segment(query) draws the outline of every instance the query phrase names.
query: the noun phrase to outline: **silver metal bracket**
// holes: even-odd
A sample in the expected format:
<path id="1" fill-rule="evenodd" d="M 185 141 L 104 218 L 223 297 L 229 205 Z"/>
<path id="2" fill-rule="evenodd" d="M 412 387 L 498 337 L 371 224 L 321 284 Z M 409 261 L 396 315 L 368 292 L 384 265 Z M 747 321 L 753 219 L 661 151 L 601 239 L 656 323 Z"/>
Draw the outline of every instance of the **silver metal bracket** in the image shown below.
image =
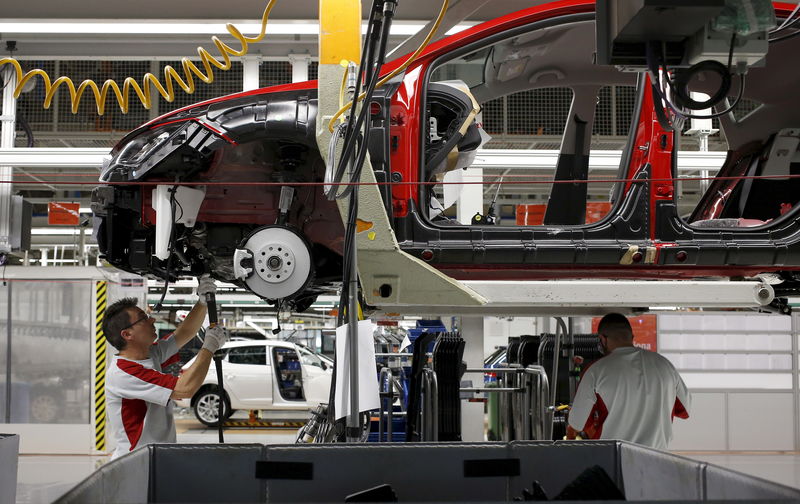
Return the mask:
<path id="1" fill-rule="evenodd" d="M 242 266 L 242 262 L 247 259 L 253 260 L 253 254 L 249 250 L 243 249 L 236 249 L 233 256 L 233 266 L 234 276 L 236 279 L 243 280 L 253 274 L 253 268 Z"/>

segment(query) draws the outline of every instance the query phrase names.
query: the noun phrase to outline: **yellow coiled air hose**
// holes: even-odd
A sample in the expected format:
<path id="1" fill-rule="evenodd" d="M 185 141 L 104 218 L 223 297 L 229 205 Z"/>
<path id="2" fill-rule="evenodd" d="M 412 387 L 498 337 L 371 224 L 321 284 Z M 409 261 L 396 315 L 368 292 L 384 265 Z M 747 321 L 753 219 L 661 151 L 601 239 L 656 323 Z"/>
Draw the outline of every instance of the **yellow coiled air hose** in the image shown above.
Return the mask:
<path id="1" fill-rule="evenodd" d="M 130 104 L 130 93 L 132 89 L 144 107 L 149 110 L 152 105 L 151 84 L 166 101 L 171 102 L 175 99 L 174 82 L 188 94 L 194 93 L 195 87 L 193 75 L 208 85 L 214 81 L 213 66 L 224 72 L 231 68 L 231 56 L 242 57 L 248 53 L 249 44 L 257 43 L 264 39 L 270 13 L 277 0 L 269 0 L 262 15 L 260 33 L 253 37 L 244 36 L 240 30 L 230 23 L 225 26 L 228 32 L 241 43 L 241 49 L 237 50 L 224 43 L 214 35 L 212 39 L 223 59 L 222 63 L 201 46 L 197 49 L 204 71 L 186 57 L 181 60 L 185 81 L 172 66 L 164 66 L 165 86 L 160 82 L 158 77 L 148 72 L 142 78 L 143 86 L 130 76 L 123 81 L 122 89 L 115 80 L 107 80 L 100 86 L 92 80 L 85 80 L 76 87 L 70 78 L 63 76 L 51 81 L 50 76 L 43 70 L 38 68 L 24 73 L 19 62 L 12 58 L 0 58 L 0 69 L 5 65 L 11 65 L 16 71 L 17 85 L 14 91 L 14 98 L 19 97 L 26 83 L 37 75 L 41 77 L 45 88 L 44 109 L 49 108 L 60 86 L 66 85 L 69 91 L 73 114 L 77 113 L 83 95 L 88 88 L 94 96 L 98 115 L 103 115 L 109 91 L 113 91 L 122 113 L 128 113 Z M 427 46 L 437 31 L 449 6 L 449 0 L 443 0 L 442 6 L 434 24 L 419 48 L 399 67 L 379 81 L 375 87 L 380 87 L 407 68 Z M 348 103 L 339 110 L 329 122 L 329 128 L 332 133 L 335 120 L 351 108 L 352 103 Z M 362 93 L 357 99 L 362 100 L 366 94 Z"/>
<path id="2" fill-rule="evenodd" d="M 132 88 L 145 108 L 150 109 L 152 105 L 151 84 L 167 102 L 172 102 L 175 97 L 173 81 L 188 94 L 194 93 L 195 87 L 193 75 L 207 84 L 214 82 L 213 66 L 224 72 L 231 68 L 231 56 L 241 57 L 247 54 L 249 44 L 260 42 L 264 38 L 270 12 L 277 0 L 269 0 L 262 16 L 260 33 L 253 37 L 244 36 L 240 30 L 230 23 L 226 25 L 228 32 L 241 43 L 241 50 L 233 49 L 214 35 L 212 39 L 223 59 L 222 63 L 202 47 L 198 47 L 197 52 L 200 57 L 204 72 L 185 56 L 181 61 L 185 80 L 181 78 L 179 72 L 169 65 L 164 68 L 165 86 L 151 73 L 144 74 L 142 87 L 133 77 L 128 77 L 123 81 L 122 90 L 115 80 L 106 80 L 100 88 L 93 80 L 84 80 L 77 88 L 71 79 L 61 76 L 53 82 L 45 71 L 37 69 L 24 73 L 19 62 L 11 58 L 0 59 L 0 69 L 5 65 L 12 65 L 16 71 L 17 85 L 14 91 L 14 97 L 18 98 L 27 82 L 37 75 L 41 76 L 45 89 L 44 109 L 49 108 L 59 87 L 65 84 L 69 89 L 73 115 L 77 112 L 82 97 L 87 88 L 91 90 L 95 98 L 98 115 L 104 115 L 105 104 L 109 91 L 113 91 L 122 112 L 127 114 L 130 103 L 130 92 Z"/>

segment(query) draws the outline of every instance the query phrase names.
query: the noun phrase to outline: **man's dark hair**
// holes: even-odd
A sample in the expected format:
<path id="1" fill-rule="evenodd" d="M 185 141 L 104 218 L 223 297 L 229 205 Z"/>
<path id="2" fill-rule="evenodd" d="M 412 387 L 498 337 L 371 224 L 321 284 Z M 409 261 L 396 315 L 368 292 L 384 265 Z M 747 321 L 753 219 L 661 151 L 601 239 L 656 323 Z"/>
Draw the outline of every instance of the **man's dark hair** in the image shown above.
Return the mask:
<path id="1" fill-rule="evenodd" d="M 124 298 L 111 304 L 106 310 L 103 322 L 103 330 L 106 340 L 115 348 L 120 351 L 124 350 L 127 345 L 120 332 L 130 324 L 130 316 L 127 310 L 137 307 L 138 301 L 136 298 Z"/>
<path id="2" fill-rule="evenodd" d="M 633 336 L 632 328 L 628 319 L 623 315 L 619 313 L 609 313 L 602 318 L 598 325 L 598 333 L 602 334 L 609 338 L 619 341 L 627 342 L 632 340 Z"/>

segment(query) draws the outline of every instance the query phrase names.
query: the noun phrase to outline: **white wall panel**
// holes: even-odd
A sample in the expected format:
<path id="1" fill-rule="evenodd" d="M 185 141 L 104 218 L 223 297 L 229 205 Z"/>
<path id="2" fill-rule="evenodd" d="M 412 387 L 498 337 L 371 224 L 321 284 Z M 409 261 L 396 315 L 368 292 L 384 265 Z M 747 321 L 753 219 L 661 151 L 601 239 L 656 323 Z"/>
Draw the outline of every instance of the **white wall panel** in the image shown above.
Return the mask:
<path id="1" fill-rule="evenodd" d="M 692 402 L 690 418 L 685 420 L 676 418 L 673 423 L 673 440 L 670 445 L 670 450 L 681 451 L 723 451 L 727 449 L 726 443 L 727 437 L 726 422 L 725 393 L 719 392 L 711 393 L 696 393 L 692 395 Z"/>
<path id="2" fill-rule="evenodd" d="M 726 354 L 706 354 L 703 358 L 703 368 L 713 370 L 721 370 L 727 368 L 726 361 Z"/>
<path id="3" fill-rule="evenodd" d="M 659 315 L 658 320 L 658 329 L 665 331 L 676 331 L 680 330 L 681 326 L 681 322 L 683 317 L 680 315 Z"/>
<path id="4" fill-rule="evenodd" d="M 791 393 L 761 393 L 729 393 L 728 401 L 729 450 L 794 450 L 793 397 Z"/>
<path id="5" fill-rule="evenodd" d="M 792 390 L 792 373 L 746 373 L 724 372 L 717 373 L 713 372 L 681 372 L 684 381 L 690 390 L 703 390 L 716 389 L 721 391 L 726 390 L 746 389 L 769 390 Z"/>
<path id="6" fill-rule="evenodd" d="M 739 349 L 745 348 L 746 338 L 747 340 L 747 335 L 742 333 L 730 333 L 725 340 L 724 344 L 725 345 L 721 348 L 730 350 Z"/>
<path id="7" fill-rule="evenodd" d="M 769 316 L 767 320 L 767 326 L 770 331 L 781 331 L 789 333 L 792 329 L 791 317 L 785 316 Z"/>
<path id="8" fill-rule="evenodd" d="M 777 370 L 792 370 L 792 355 L 770 355 L 770 369 Z"/>

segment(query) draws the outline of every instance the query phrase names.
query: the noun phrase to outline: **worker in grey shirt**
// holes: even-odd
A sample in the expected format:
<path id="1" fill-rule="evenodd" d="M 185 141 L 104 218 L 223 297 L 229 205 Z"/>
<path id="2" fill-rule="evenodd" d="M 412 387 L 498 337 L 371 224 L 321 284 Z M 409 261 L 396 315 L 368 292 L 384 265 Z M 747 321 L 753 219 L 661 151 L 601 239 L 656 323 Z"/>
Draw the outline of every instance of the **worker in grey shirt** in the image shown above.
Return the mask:
<path id="1" fill-rule="evenodd" d="M 195 336 L 206 316 L 205 294 L 215 292 L 216 288 L 213 280 L 207 277 L 200 279 L 197 291 L 199 300 L 186 318 L 173 333 L 161 339 L 157 338 L 153 318 L 137 306 L 136 298 L 126 298 L 113 303 L 106 311 L 103 326 L 106 339 L 120 352 L 111 358 L 106 378 L 107 409 L 110 433 L 117 443 L 112 459 L 151 443 L 168 443 L 177 441 L 173 415 L 173 399 L 189 398 L 197 391 L 206 375 L 213 353 L 224 344 L 228 336 L 224 328 L 216 327 L 207 330 L 202 348 L 193 364 L 178 377 L 162 372 L 165 367 L 178 360 L 178 350 Z"/>
<path id="2" fill-rule="evenodd" d="M 585 372 L 578 387 L 568 418 L 567 439 L 574 439 L 580 435 L 593 439 L 620 439 L 663 450 L 667 449 L 672 437 L 672 422 L 675 417 L 688 418 L 690 407 L 690 394 L 681 377 L 670 361 L 658 353 L 634 347 L 632 328 L 627 318 L 616 312 L 603 317 L 598 326 L 598 333 L 604 357 L 594 362 Z"/>

